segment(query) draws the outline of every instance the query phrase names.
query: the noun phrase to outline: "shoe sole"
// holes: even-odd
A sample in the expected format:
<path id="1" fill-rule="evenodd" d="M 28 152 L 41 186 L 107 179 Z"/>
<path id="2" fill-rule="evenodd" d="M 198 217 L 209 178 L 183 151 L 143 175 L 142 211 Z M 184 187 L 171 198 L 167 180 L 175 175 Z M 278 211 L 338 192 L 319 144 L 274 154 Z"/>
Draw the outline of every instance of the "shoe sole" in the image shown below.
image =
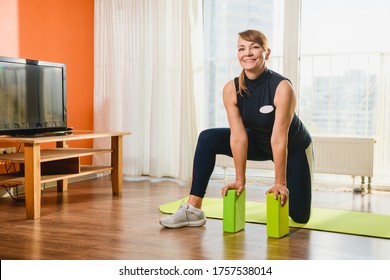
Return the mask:
<path id="1" fill-rule="evenodd" d="M 191 227 L 198 227 L 202 226 L 207 223 L 206 222 L 207 220 L 206 219 L 202 220 L 196 221 L 185 222 L 177 224 L 165 224 L 160 221 L 160 224 L 165 227 L 168 228 L 174 228 Z"/>

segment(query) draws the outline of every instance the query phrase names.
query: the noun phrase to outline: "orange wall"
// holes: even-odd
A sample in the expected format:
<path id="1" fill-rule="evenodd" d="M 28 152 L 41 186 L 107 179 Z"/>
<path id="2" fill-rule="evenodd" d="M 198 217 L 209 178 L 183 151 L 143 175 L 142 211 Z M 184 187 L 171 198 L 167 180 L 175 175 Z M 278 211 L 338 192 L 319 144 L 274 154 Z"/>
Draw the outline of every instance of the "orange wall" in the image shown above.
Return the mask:
<path id="1" fill-rule="evenodd" d="M 0 55 L 7 56 L 14 56 L 24 58 L 65 63 L 67 67 L 67 114 L 68 126 L 78 130 L 93 130 L 93 100 L 94 66 L 94 0 L 0 0 L 1 15 L 0 26 L 0 38 L 7 38 L 7 40 L 1 39 Z M 79 141 L 70 143 L 71 146 L 92 147 L 92 141 Z M 18 36 L 15 36 L 14 32 L 18 32 Z"/>
<path id="2" fill-rule="evenodd" d="M 68 125 L 78 130 L 93 129 L 93 101 L 94 47 L 94 0 L 19 0 L 19 56 L 25 58 L 58 62 L 67 64 L 67 105 Z"/>

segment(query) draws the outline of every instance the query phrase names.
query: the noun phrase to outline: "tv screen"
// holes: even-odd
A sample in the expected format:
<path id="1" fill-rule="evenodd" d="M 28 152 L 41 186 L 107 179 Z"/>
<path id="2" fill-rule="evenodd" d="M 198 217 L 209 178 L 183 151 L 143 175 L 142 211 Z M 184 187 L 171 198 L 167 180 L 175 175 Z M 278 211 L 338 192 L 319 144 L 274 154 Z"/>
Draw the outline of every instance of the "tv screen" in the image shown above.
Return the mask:
<path id="1" fill-rule="evenodd" d="M 67 127 L 66 98 L 66 65 L 61 63 L 16 58 L 0 57 L 0 134 L 5 135 L 25 135 L 38 134 L 48 132 L 65 131 Z"/>

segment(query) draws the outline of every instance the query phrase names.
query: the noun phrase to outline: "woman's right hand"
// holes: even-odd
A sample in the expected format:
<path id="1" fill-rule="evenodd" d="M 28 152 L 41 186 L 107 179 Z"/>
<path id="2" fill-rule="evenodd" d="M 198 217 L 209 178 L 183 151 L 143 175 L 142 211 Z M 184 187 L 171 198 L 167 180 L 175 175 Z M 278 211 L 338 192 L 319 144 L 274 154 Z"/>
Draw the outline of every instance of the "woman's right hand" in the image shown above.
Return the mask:
<path id="1" fill-rule="evenodd" d="M 223 187 L 221 191 L 222 195 L 222 196 L 226 196 L 228 190 L 232 189 L 236 189 L 237 191 L 237 195 L 239 195 L 244 191 L 245 187 L 245 180 L 236 180 L 235 182 L 227 184 L 227 185 Z"/>

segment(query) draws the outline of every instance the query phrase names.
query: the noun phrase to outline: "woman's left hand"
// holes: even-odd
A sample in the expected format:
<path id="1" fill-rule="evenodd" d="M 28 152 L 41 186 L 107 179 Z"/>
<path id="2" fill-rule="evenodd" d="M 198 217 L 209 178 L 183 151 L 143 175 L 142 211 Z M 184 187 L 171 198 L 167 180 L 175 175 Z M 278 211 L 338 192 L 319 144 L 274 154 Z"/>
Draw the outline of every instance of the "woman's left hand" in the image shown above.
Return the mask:
<path id="1" fill-rule="evenodd" d="M 289 191 L 286 185 L 285 184 L 277 183 L 271 187 L 271 188 L 266 191 L 266 195 L 270 193 L 274 193 L 274 196 L 276 200 L 279 193 L 281 196 L 281 205 L 283 205 L 287 202 L 289 193 Z"/>
<path id="2" fill-rule="evenodd" d="M 237 191 L 237 195 L 239 195 L 244 191 L 245 187 L 245 180 L 236 180 L 235 182 L 231 183 L 228 184 L 224 186 L 221 190 L 221 192 L 222 196 L 226 196 L 228 190 L 231 189 L 236 189 Z"/>

